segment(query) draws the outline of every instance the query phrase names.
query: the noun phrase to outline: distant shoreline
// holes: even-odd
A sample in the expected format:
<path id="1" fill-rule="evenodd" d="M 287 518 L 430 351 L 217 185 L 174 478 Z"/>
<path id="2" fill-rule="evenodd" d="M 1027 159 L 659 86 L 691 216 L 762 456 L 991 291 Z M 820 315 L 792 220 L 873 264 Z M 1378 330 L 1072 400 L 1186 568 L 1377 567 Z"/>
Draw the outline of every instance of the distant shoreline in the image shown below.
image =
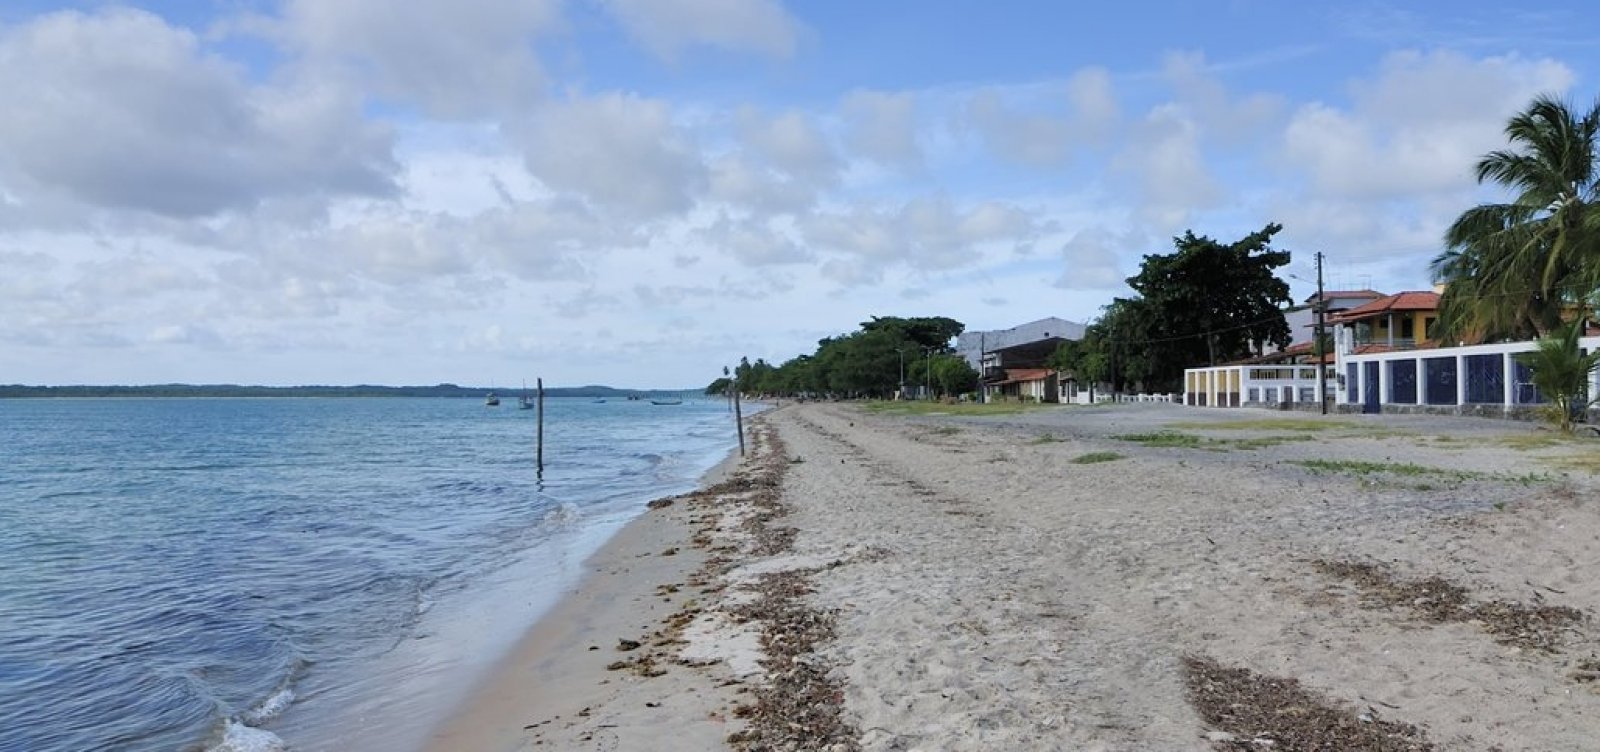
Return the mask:
<path id="1" fill-rule="evenodd" d="M 430 386 L 303 386 L 283 387 L 265 386 L 164 384 L 160 385 L 120 385 L 102 386 L 86 385 L 50 386 L 0 385 L 0 399 L 142 397 L 182 398 L 205 397 L 382 397 L 481 398 L 492 392 L 505 396 L 534 393 L 531 389 L 496 389 L 484 387 L 465 387 L 449 384 Z M 700 389 L 661 389 L 633 390 L 602 386 L 545 388 L 546 397 L 625 398 L 631 396 L 645 398 L 699 396 Z"/>

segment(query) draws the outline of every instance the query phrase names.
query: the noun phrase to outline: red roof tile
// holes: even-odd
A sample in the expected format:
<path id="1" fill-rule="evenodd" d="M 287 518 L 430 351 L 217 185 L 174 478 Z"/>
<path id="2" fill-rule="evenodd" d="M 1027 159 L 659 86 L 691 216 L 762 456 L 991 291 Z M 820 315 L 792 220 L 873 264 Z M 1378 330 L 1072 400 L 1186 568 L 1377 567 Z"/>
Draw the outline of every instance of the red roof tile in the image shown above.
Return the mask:
<path id="1" fill-rule="evenodd" d="M 1006 369 L 1006 379 L 1003 383 L 1012 383 L 1042 380 L 1047 378 L 1054 372 L 1050 369 Z"/>
<path id="2" fill-rule="evenodd" d="M 1424 311 L 1437 310 L 1440 297 L 1438 293 L 1427 291 L 1408 291 L 1385 296 L 1357 307 L 1337 313 L 1329 317 L 1330 322 L 1339 323 L 1366 319 L 1381 314 L 1404 311 Z"/>

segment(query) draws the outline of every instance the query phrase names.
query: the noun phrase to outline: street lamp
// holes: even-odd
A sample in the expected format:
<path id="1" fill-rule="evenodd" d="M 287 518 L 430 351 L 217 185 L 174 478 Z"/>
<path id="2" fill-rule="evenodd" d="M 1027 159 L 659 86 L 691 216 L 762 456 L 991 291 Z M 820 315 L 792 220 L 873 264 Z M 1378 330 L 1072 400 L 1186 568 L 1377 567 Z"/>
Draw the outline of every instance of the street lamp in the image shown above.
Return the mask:
<path id="1" fill-rule="evenodd" d="M 905 384 L 904 353 L 904 349 L 895 349 L 899 360 L 899 385 L 900 398 L 904 399 Z"/>

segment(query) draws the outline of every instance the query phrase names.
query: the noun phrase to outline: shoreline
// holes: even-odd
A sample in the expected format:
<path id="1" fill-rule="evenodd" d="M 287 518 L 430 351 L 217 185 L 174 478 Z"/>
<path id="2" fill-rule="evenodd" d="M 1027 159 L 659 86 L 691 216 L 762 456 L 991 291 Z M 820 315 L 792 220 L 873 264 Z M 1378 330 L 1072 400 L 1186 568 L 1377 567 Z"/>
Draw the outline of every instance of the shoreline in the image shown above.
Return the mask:
<path id="1" fill-rule="evenodd" d="M 695 533 L 686 504 L 676 503 L 726 483 L 753 458 L 741 458 L 737 446 L 699 478 L 696 491 L 653 500 L 582 563 L 584 574 L 560 596 L 424 739 L 421 750 L 442 752 L 522 748 L 527 741 L 540 746 L 559 736 L 565 740 L 549 748 L 568 749 L 590 744 L 603 749 L 608 737 L 629 738 L 635 730 L 658 749 L 691 751 L 720 746 L 727 730 L 707 728 L 706 718 L 731 701 L 732 692 L 708 692 L 685 676 L 676 681 L 659 677 L 646 689 L 610 666 L 640 649 L 621 651 L 622 641 L 656 628 L 663 618 L 693 605 L 694 595 L 681 586 L 711 557 L 705 550 L 689 545 Z M 614 716 L 595 712 L 594 708 L 628 705 L 628 711 Z M 670 729 L 676 746 L 651 737 Z"/>

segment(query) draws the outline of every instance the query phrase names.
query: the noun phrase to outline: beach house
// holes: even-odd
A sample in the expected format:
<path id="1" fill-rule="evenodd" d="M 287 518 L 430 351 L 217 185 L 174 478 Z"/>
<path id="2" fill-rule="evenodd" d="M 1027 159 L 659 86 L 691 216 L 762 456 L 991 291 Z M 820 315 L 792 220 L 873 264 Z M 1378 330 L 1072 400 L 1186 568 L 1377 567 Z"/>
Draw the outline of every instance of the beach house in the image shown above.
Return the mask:
<path id="1" fill-rule="evenodd" d="M 1019 399 L 1050 402 L 1061 401 L 1060 378 L 1048 365 L 1049 359 L 1063 342 L 1082 339 L 1086 330 L 1083 324 L 1055 317 L 1049 317 L 1025 323 L 1008 329 L 971 331 L 958 335 L 956 349 L 980 374 L 983 393 L 986 399 Z"/>
<path id="2" fill-rule="evenodd" d="M 1329 323 L 1335 327 L 1336 337 L 1345 337 L 1353 353 L 1360 353 L 1405 350 L 1436 346 L 1430 334 L 1438 317 L 1440 295 L 1439 291 L 1406 291 L 1380 297 L 1355 307 L 1329 316 Z"/>

